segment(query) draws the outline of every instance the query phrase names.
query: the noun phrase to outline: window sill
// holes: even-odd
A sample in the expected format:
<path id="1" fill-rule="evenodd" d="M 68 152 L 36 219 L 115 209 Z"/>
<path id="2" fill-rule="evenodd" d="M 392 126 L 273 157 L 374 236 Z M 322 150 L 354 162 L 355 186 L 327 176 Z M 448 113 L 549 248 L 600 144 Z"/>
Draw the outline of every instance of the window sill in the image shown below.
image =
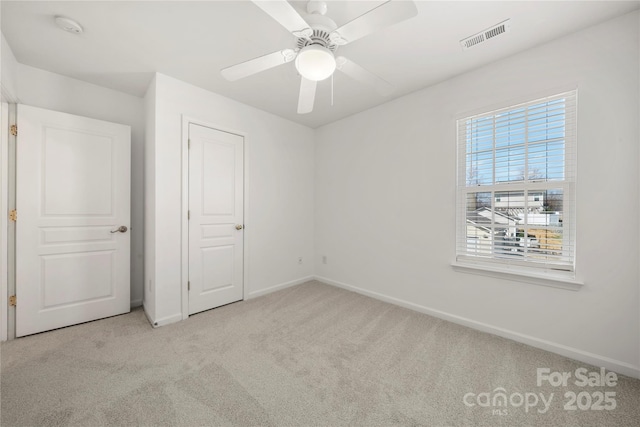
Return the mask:
<path id="1" fill-rule="evenodd" d="M 527 283 L 576 291 L 580 290 L 584 286 L 583 282 L 572 277 L 559 275 L 531 273 L 520 270 L 514 270 L 492 266 L 472 263 L 453 262 L 451 265 L 455 271 L 466 273 L 475 274 Z"/>

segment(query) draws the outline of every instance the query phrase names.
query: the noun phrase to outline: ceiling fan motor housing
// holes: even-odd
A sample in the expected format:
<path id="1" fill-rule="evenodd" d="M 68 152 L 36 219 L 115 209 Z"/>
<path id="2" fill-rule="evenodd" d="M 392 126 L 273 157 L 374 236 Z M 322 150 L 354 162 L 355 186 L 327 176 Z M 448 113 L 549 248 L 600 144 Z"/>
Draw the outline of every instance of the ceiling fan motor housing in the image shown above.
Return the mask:
<path id="1" fill-rule="evenodd" d="M 330 35 L 337 27 L 336 23 L 333 20 L 326 16 L 318 13 L 313 13 L 305 16 L 305 20 L 309 25 L 313 31 L 313 34 L 308 38 L 297 38 L 297 48 L 301 49 L 309 45 L 319 45 L 326 48 L 335 53 L 335 52 L 339 45 L 330 40 Z"/>

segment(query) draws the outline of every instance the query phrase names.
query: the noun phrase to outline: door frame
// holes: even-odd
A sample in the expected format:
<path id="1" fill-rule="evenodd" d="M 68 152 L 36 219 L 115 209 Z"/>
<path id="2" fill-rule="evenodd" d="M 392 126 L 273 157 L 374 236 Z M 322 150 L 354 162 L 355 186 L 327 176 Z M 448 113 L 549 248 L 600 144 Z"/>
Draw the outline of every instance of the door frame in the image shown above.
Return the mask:
<path id="1" fill-rule="evenodd" d="M 247 231 L 245 224 L 249 223 L 247 190 L 248 186 L 248 176 L 246 172 L 248 168 L 247 143 L 247 133 L 182 114 L 181 162 L 181 230 L 181 300 L 182 320 L 188 319 L 189 315 L 188 277 L 189 273 L 189 224 L 188 220 L 189 198 L 189 149 L 188 145 L 189 135 L 189 125 L 193 124 L 236 135 L 243 137 L 243 203 L 244 209 L 243 222 L 245 226 L 243 236 L 243 300 L 247 300 L 249 285 L 249 235 L 252 231 Z"/>
<path id="2" fill-rule="evenodd" d="M 9 143 L 9 106 L 7 102 L 2 101 L 1 106 L 2 113 L 0 127 L 1 132 L 0 151 L 0 205 L 2 208 L 0 211 L 0 308 L 0 325 L 2 326 L 0 330 L 0 341 L 6 341 L 8 337 L 9 324 L 8 304 L 7 300 L 8 292 L 8 261 L 9 243 L 8 234 L 9 230 L 8 211 L 14 208 L 9 206 L 9 186 L 8 182 L 9 178 L 9 151 L 8 147 Z"/>
<path id="3" fill-rule="evenodd" d="M 8 212 L 16 207 L 16 193 L 15 189 L 16 173 L 16 137 L 10 133 L 10 125 L 17 124 L 16 109 L 17 99 L 6 92 L 2 86 L 2 113 L 0 143 L 0 204 L 2 208 L 0 214 L 0 225 L 2 229 L 0 233 L 0 270 L 3 274 L 0 278 L 0 326 L 0 341 L 14 340 L 16 333 L 16 306 L 8 306 L 8 295 L 16 295 L 15 288 L 15 237 L 16 223 L 8 220 Z"/>

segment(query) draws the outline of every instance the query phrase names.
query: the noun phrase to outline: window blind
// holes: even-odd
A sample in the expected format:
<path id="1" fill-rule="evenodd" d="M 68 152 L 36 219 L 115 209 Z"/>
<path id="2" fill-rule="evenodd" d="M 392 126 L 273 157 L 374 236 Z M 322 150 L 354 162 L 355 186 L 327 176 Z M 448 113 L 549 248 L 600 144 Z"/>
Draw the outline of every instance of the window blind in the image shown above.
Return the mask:
<path id="1" fill-rule="evenodd" d="M 491 263 L 512 269 L 527 269 L 532 268 L 553 271 L 573 271 L 575 262 L 575 239 L 576 124 L 577 92 L 571 91 L 457 120 L 458 142 L 457 210 L 456 254 L 458 262 Z"/>

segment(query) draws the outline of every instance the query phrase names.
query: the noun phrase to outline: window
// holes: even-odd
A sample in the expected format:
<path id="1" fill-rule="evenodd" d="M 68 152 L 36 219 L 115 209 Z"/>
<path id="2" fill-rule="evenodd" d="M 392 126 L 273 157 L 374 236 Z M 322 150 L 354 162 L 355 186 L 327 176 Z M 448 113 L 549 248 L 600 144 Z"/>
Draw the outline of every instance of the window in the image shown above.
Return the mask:
<path id="1" fill-rule="evenodd" d="M 465 118 L 458 120 L 457 240 L 456 247 L 458 264 L 481 265 L 485 268 L 504 270 L 518 274 L 547 274 L 553 272 L 571 276 L 574 269 L 575 251 L 576 114 L 576 92 L 572 91 L 518 105 Z"/>

